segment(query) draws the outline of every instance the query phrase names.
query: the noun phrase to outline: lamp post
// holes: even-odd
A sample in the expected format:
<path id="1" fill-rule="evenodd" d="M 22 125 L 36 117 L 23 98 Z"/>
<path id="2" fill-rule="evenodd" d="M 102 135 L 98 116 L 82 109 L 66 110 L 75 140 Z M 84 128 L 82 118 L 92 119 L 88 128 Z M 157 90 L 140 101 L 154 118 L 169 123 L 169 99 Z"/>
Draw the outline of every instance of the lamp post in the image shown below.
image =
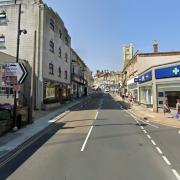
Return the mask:
<path id="1" fill-rule="evenodd" d="M 21 33 L 26 34 L 27 34 L 27 32 L 24 28 L 22 31 L 20 27 L 21 21 L 21 4 L 19 4 L 19 8 L 18 19 L 18 24 L 17 39 L 17 44 L 16 59 L 16 63 L 20 62 L 19 61 L 19 53 L 20 37 Z M 16 114 L 17 108 L 17 93 L 18 92 L 14 91 L 14 101 L 13 116 L 13 127 L 14 125 L 13 130 L 16 131 L 17 129 L 17 112 Z"/>

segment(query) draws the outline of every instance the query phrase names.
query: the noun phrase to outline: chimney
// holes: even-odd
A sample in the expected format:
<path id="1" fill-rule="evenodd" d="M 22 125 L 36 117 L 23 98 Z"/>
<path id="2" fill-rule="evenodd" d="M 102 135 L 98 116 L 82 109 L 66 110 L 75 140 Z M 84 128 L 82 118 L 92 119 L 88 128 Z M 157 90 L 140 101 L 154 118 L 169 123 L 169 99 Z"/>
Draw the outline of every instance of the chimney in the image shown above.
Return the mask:
<path id="1" fill-rule="evenodd" d="M 154 53 L 158 53 L 158 44 L 157 40 L 154 40 L 153 47 L 153 51 Z"/>

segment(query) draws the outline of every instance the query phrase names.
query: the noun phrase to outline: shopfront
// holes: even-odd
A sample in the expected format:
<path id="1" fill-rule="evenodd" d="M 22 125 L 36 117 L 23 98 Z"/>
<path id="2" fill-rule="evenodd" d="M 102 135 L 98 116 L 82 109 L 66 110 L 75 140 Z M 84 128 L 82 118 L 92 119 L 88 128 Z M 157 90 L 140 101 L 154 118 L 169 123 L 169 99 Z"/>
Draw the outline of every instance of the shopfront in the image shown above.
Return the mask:
<path id="1" fill-rule="evenodd" d="M 48 80 L 44 81 L 44 89 L 43 87 L 44 91 L 43 98 L 43 103 L 46 104 L 59 103 L 57 102 L 62 103 L 64 98 L 65 97 L 67 96 L 66 88 L 67 90 L 67 85 L 65 85 L 61 83 L 52 81 L 46 81 Z"/>
<path id="2" fill-rule="evenodd" d="M 143 74 L 138 77 L 139 87 L 139 102 L 142 104 L 144 104 L 148 106 L 152 106 L 153 104 L 153 100 L 152 85 L 152 71 L 149 71 Z"/>
<path id="3" fill-rule="evenodd" d="M 133 78 L 127 81 L 127 85 L 128 91 L 127 89 L 128 93 L 131 93 L 134 98 L 134 101 L 137 102 L 139 101 L 139 97 L 138 94 L 139 94 L 138 90 L 138 86 L 137 81 L 138 77 L 134 77 L 136 78 Z"/>
<path id="4" fill-rule="evenodd" d="M 172 108 L 175 108 L 176 104 L 176 99 L 179 99 L 180 97 L 180 66 L 178 63 L 177 65 L 173 65 L 159 68 L 155 69 L 155 75 L 157 87 L 157 92 L 158 108 L 162 108 L 163 104 L 164 98 L 167 97 L 169 106 Z"/>

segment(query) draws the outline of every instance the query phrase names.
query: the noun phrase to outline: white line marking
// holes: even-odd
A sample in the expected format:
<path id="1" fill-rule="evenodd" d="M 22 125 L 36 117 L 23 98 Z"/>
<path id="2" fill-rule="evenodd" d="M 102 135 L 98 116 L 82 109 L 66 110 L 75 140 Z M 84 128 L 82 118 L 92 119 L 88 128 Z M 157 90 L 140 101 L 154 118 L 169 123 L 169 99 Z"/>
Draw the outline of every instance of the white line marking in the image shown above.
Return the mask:
<path id="1" fill-rule="evenodd" d="M 180 176 L 175 169 L 171 169 L 174 174 L 178 180 L 180 180 Z"/>
<path id="2" fill-rule="evenodd" d="M 161 154 L 162 154 L 162 152 L 160 148 L 158 147 L 156 147 L 157 151 Z"/>
<path id="3" fill-rule="evenodd" d="M 156 146 L 156 142 L 155 144 L 154 140 L 151 140 L 152 144 Z"/>
<path id="4" fill-rule="evenodd" d="M 147 134 L 147 131 L 145 130 L 142 131 L 146 134 Z"/>
<path id="5" fill-rule="evenodd" d="M 151 138 L 151 136 L 147 134 L 147 136 L 150 140 Z"/>
<path id="6" fill-rule="evenodd" d="M 160 128 L 158 126 L 154 125 L 139 119 L 136 117 L 135 117 L 134 113 L 131 112 L 131 114 L 127 109 L 126 112 L 131 115 L 134 119 L 142 122 L 145 124 L 147 124 L 153 127 L 158 128 Z"/>
<path id="7" fill-rule="evenodd" d="M 85 150 L 84 149 L 87 143 L 89 137 L 94 126 L 92 124 L 91 128 L 90 128 L 85 140 L 82 146 L 81 151 L 81 152 Z M 98 115 L 99 112 L 97 112 L 95 116 L 95 121 L 97 119 Z"/>
<path id="8" fill-rule="evenodd" d="M 97 119 L 99 112 L 97 112 L 95 116 L 95 121 Z"/>
<path id="9" fill-rule="evenodd" d="M 167 164 L 168 165 L 170 166 L 171 164 L 167 158 L 165 157 L 167 156 L 162 156 L 164 160 Z"/>
<path id="10" fill-rule="evenodd" d="M 142 126 L 139 127 L 143 130 L 144 130 L 144 127 Z"/>
<path id="11" fill-rule="evenodd" d="M 151 124 L 142 120 L 138 119 L 138 121 L 140 121 L 153 127 L 158 128 L 160 128 L 158 126 L 154 125 Z"/>
<path id="12" fill-rule="evenodd" d="M 92 130 L 94 126 L 91 126 L 91 127 L 84 142 L 82 146 L 81 151 L 84 151 L 84 149 L 86 145 L 88 139 Z"/>

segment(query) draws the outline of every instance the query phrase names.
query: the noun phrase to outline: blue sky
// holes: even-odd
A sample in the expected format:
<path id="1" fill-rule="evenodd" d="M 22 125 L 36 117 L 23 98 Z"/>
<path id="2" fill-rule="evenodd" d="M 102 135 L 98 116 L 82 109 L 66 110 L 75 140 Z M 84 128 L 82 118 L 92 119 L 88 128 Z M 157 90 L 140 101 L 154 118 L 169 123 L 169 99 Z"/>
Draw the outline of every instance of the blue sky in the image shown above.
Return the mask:
<path id="1" fill-rule="evenodd" d="M 65 24 L 72 38 L 72 46 L 86 63 L 94 72 L 98 69 L 122 70 L 122 45 L 132 42 L 134 46 L 134 51 L 139 50 L 142 52 L 152 52 L 152 44 L 154 39 L 158 40 L 159 46 L 159 51 L 173 51 L 180 50 L 180 0 L 101 0 L 45 0 L 44 2 L 46 3 L 59 13 Z"/>

